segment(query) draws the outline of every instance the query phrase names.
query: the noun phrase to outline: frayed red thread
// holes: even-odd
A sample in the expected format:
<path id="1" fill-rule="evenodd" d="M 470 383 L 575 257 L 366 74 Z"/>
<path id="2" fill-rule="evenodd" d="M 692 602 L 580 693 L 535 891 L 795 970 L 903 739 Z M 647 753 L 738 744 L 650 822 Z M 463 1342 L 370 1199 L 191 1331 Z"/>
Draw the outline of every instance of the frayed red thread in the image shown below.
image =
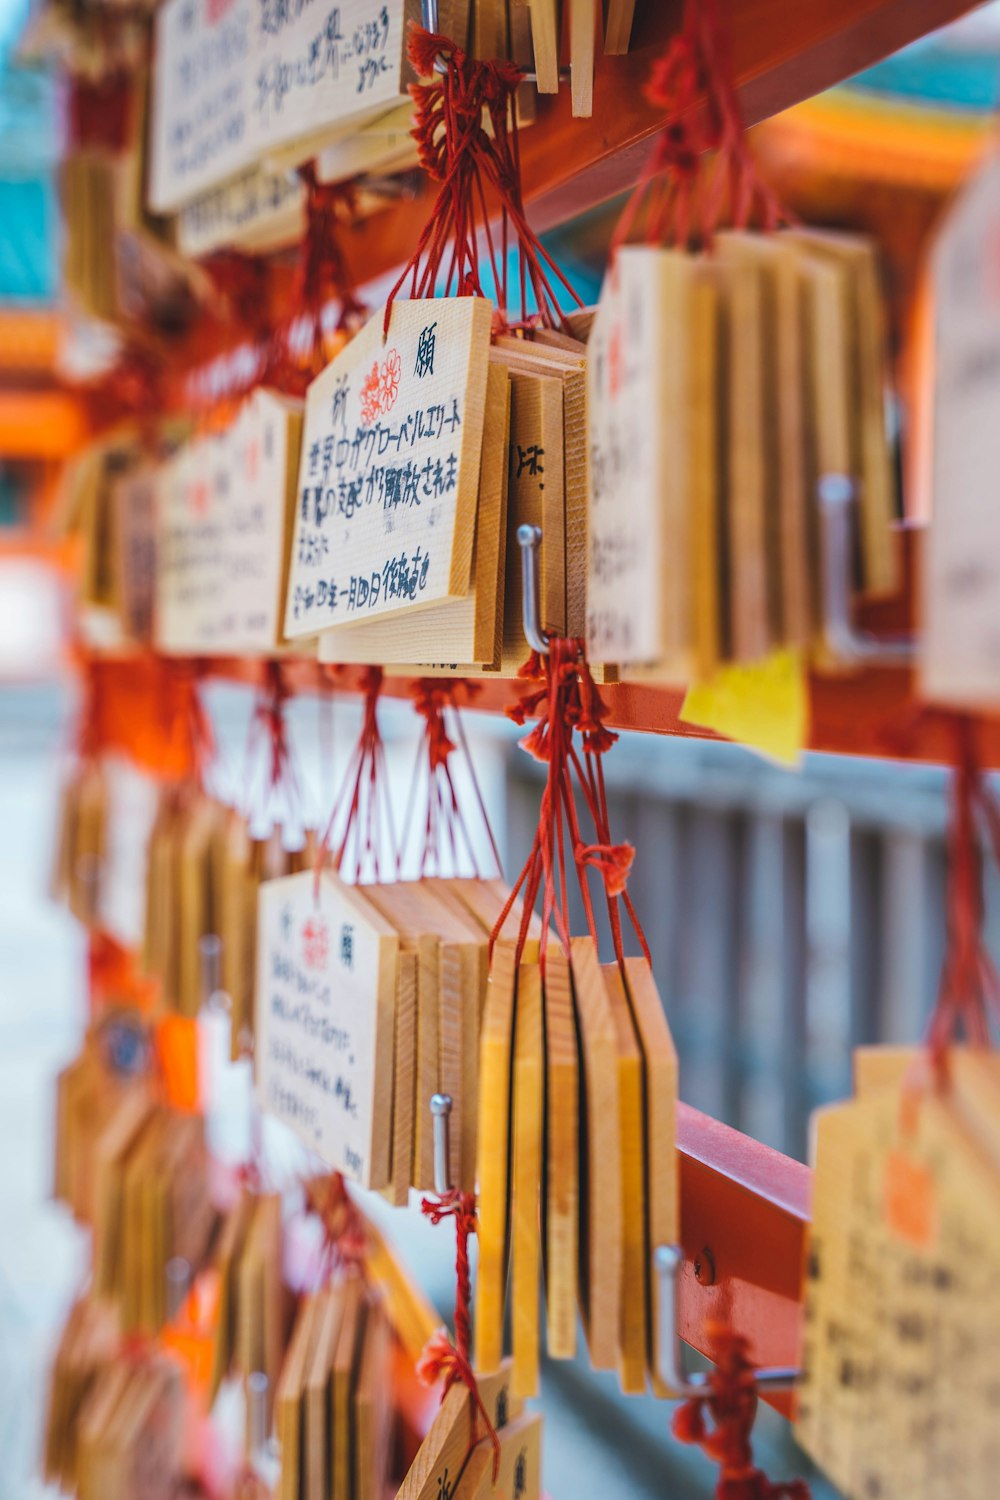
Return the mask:
<path id="1" fill-rule="evenodd" d="M 673 1435 L 683 1443 L 697 1445 L 720 1469 L 715 1492 L 716 1500 L 809 1500 L 810 1489 L 803 1479 L 774 1483 L 754 1463 L 751 1435 L 757 1407 L 754 1367 L 748 1357 L 748 1341 L 726 1325 L 710 1323 L 708 1329 L 714 1363 L 705 1393 L 691 1398 L 676 1410 L 672 1423 Z"/>

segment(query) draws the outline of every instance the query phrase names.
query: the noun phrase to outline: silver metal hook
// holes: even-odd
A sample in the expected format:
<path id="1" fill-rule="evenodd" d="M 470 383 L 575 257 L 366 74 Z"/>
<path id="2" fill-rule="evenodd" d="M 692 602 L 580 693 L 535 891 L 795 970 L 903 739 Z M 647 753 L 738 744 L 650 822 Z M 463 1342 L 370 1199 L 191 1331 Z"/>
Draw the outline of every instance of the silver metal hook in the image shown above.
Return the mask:
<path id="1" fill-rule="evenodd" d="M 690 1372 L 685 1369 L 679 1329 L 679 1275 L 684 1256 L 681 1247 L 674 1245 L 659 1245 L 652 1251 L 652 1272 L 659 1284 L 659 1315 L 657 1331 L 656 1374 L 672 1395 L 686 1398 L 703 1395 L 711 1377 L 706 1372 Z M 774 1390 L 793 1388 L 802 1375 L 799 1369 L 773 1367 L 758 1369 L 753 1373 L 757 1387 Z"/>
<path id="2" fill-rule="evenodd" d="M 827 648 L 837 660 L 848 664 L 894 666 L 913 663 L 916 653 L 916 643 L 912 638 L 894 637 L 880 638 L 854 628 L 851 616 L 851 586 L 853 546 L 853 518 L 858 487 L 848 475 L 829 472 L 819 478 L 817 489 L 821 528 L 823 634 Z"/>
<path id="3" fill-rule="evenodd" d="M 435 1192 L 442 1196 L 452 1190 L 449 1168 L 450 1144 L 450 1116 L 452 1108 L 452 1099 L 450 1095 L 436 1092 L 429 1101 L 433 1124 L 433 1159 Z"/>
<path id="4" fill-rule="evenodd" d="M 549 638 L 540 625 L 539 549 L 542 538 L 541 527 L 523 523 L 517 530 L 517 540 L 521 550 L 522 574 L 522 619 L 524 635 L 532 649 L 543 656 L 549 652 Z"/>
<path id="5" fill-rule="evenodd" d="M 438 0 L 421 0 L 422 23 L 424 30 L 437 35 L 439 26 L 438 13 Z M 447 71 L 447 65 L 445 59 L 439 54 L 434 61 L 434 68 L 437 73 L 442 74 Z M 523 82 L 537 83 L 537 73 L 527 71 L 523 73 Z M 559 69 L 559 81 L 569 81 L 571 77 L 570 69 Z"/>

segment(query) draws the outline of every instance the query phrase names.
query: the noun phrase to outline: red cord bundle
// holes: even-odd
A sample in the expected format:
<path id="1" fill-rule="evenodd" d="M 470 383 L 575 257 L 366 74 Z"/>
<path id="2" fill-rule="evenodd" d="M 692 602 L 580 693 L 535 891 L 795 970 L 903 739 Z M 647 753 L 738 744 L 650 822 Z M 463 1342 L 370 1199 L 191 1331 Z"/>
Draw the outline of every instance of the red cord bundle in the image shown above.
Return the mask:
<path id="1" fill-rule="evenodd" d="M 509 305 L 507 259 L 512 229 L 518 251 L 520 322 L 528 323 L 528 283 L 538 306 L 538 318 L 546 327 L 560 324 L 561 316 L 550 275 L 579 303 L 573 288 L 527 224 L 522 198 L 520 159 L 514 99 L 523 74 L 511 63 L 474 60 L 447 38 L 413 27 L 408 42 L 408 57 L 418 75 L 434 81 L 410 86 L 416 109 L 412 131 L 423 167 L 441 187 L 414 253 L 386 300 L 385 327 L 387 333 L 394 299 L 409 277 L 411 297 L 433 297 L 440 273 L 445 273 L 444 295 L 486 295 L 480 276 L 479 235 L 484 235 L 499 313 L 505 323 Z M 490 221 L 489 193 L 500 207 L 500 233 L 497 245 Z M 435 73 L 436 60 L 443 60 L 444 72 Z M 483 125 L 484 110 L 489 120 L 489 131 Z"/>
<path id="2" fill-rule="evenodd" d="M 645 217 L 645 237 L 648 242 L 686 248 L 707 248 L 728 212 L 729 223 L 739 230 L 755 225 L 769 231 L 792 218 L 759 175 L 748 144 L 718 0 L 685 0 L 682 25 L 662 59 L 655 63 L 645 92 L 650 103 L 666 111 L 666 123 L 642 176 L 620 220 L 613 244 L 624 244 L 642 213 Z M 715 158 L 710 165 L 703 159 L 710 154 Z"/>
<path id="3" fill-rule="evenodd" d="M 650 953 L 625 885 L 635 852 L 629 844 L 615 844 L 611 839 L 602 758 L 618 737 L 604 725 L 607 710 L 590 673 L 581 641 L 553 638 L 546 659 L 533 654 L 519 675 L 544 682 L 507 711 L 519 725 L 534 715 L 538 720 L 521 746 L 549 768 L 533 847 L 491 937 L 494 943 L 523 888 L 523 912 L 518 942 L 519 954 L 523 949 L 540 886 L 542 891 L 542 962 L 551 921 L 568 953 L 570 941 L 567 876 L 567 846 L 577 874 L 589 932 L 596 939 L 596 927 L 587 876 L 588 869 L 596 868 L 603 878 L 616 957 L 623 960 L 621 922 L 617 902 L 622 898 L 647 961 Z M 594 841 L 585 842 L 576 808 L 574 783 L 584 802 L 593 827 Z M 582 758 L 573 739 L 579 733 Z"/>
<path id="4" fill-rule="evenodd" d="M 715 1492 L 716 1500 L 808 1500 L 810 1490 L 803 1480 L 774 1483 L 754 1464 L 751 1436 L 757 1405 L 754 1368 L 749 1359 L 747 1340 L 724 1325 L 709 1325 L 714 1363 L 704 1395 L 695 1396 L 682 1404 L 673 1415 L 672 1432 L 679 1441 L 699 1446 L 721 1468 Z M 710 1415 L 711 1427 L 705 1420 Z"/>
<path id="5" fill-rule="evenodd" d="M 320 845 L 320 864 L 317 869 L 317 880 L 328 851 L 333 848 L 333 868 L 347 879 L 357 882 L 368 876 L 379 882 L 384 868 L 394 872 L 398 864 L 397 844 L 389 796 L 385 754 L 378 723 L 377 709 L 383 678 L 381 667 L 365 668 L 361 682 L 364 699 L 362 727 Z M 390 844 L 389 861 L 384 865 L 381 850 L 385 832 Z"/>
<path id="6" fill-rule="evenodd" d="M 450 761 L 460 748 L 478 806 L 481 820 L 490 845 L 496 874 L 502 873 L 501 861 L 459 712 L 459 698 L 472 699 L 479 685 L 461 680 L 426 678 L 414 682 L 411 692 L 417 712 L 425 721 L 425 730 L 419 747 L 398 854 L 398 862 L 401 867 L 408 841 L 414 809 L 419 800 L 419 788 L 422 772 L 426 770 L 426 808 L 418 866 L 420 875 L 458 873 L 463 858 L 477 877 L 481 875 L 469 829 L 457 791 Z M 449 712 L 455 738 L 449 734 Z"/>
<path id="7" fill-rule="evenodd" d="M 990 1016 L 1000 1016 L 1000 978 L 983 941 L 982 857 L 977 835 L 977 816 L 984 820 L 995 858 L 1000 866 L 1000 802 L 985 778 L 976 749 L 974 723 L 965 716 L 955 719 L 955 763 L 949 843 L 949 867 L 947 901 L 947 948 L 936 1006 L 929 1025 L 927 1038 L 934 1062 L 940 1068 L 946 1067 L 946 1049 L 962 1036 L 973 1046 L 990 1045 Z"/>

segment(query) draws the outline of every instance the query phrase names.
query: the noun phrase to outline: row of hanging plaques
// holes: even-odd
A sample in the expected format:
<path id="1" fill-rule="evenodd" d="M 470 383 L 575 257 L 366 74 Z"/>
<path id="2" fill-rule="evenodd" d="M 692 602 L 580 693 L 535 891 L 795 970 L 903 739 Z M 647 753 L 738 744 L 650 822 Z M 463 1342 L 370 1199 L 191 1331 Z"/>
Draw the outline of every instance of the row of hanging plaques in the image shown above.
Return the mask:
<path id="1" fill-rule="evenodd" d="M 313 382 L 303 405 L 268 389 L 255 392 L 216 430 L 182 440 L 177 428 L 164 436 L 173 456 L 152 463 L 134 432 L 118 432 L 83 455 L 66 494 L 65 522 L 85 538 L 84 597 L 96 641 L 150 641 L 161 653 L 185 655 L 316 653 L 322 661 L 383 665 L 399 671 L 514 675 L 529 652 L 522 621 L 519 527 L 540 528 L 539 617 L 549 634 L 586 638 L 590 660 L 606 673 L 680 681 L 709 678 L 720 663 L 761 661 L 779 647 L 824 657 L 818 484 L 824 473 L 856 475 L 861 544 L 857 584 L 872 595 L 889 593 L 898 582 L 891 523 L 896 506 L 882 406 L 883 371 L 875 259 L 864 240 L 802 233 L 723 236 L 713 257 L 639 249 L 619 251 L 597 313 L 571 313 L 566 330 L 491 337 L 491 305 L 479 298 L 400 301 L 368 323 Z"/>

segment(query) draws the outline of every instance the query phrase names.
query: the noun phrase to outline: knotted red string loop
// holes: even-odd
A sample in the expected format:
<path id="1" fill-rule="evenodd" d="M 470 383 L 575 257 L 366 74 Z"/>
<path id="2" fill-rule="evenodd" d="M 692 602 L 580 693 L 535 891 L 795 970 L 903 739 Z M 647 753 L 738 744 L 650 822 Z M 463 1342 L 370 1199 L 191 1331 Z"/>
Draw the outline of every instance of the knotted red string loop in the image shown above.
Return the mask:
<path id="1" fill-rule="evenodd" d="M 134 93 L 131 74 L 124 65 L 110 69 L 95 79 L 78 75 L 70 77 L 67 95 L 67 132 L 70 145 L 80 149 L 103 150 L 112 153 L 122 152 L 132 138 Z"/>
<path id="2" fill-rule="evenodd" d="M 325 1176 L 306 1179 L 303 1184 L 307 1211 L 316 1216 L 322 1226 L 323 1246 L 321 1255 L 322 1277 L 324 1282 L 335 1269 L 356 1268 L 363 1271 L 369 1249 L 369 1240 L 366 1220 L 349 1193 L 341 1173 L 333 1172 Z"/>
<path id="3" fill-rule="evenodd" d="M 1000 978 L 983 939 L 983 870 L 977 820 L 983 820 L 995 858 L 1000 866 L 1000 804 L 982 769 L 978 754 L 974 722 L 968 716 L 957 716 L 953 721 L 955 764 L 953 773 L 951 817 L 948 841 L 947 948 L 935 1009 L 928 1028 L 927 1039 L 935 1065 L 943 1069 L 948 1048 L 963 1037 L 974 1046 L 990 1045 L 990 1019 L 1000 1015 Z"/>
<path id="4" fill-rule="evenodd" d="M 280 803 L 284 797 L 286 814 L 300 811 L 303 799 L 298 767 L 288 727 L 287 708 L 291 695 L 281 664 L 273 660 L 265 663 L 263 680 L 255 702 L 248 735 L 244 779 L 244 804 L 248 817 L 256 814 L 262 819 L 276 821 L 281 812 Z"/>
<path id="5" fill-rule="evenodd" d="M 422 877 L 433 872 L 458 874 L 463 859 L 477 877 L 481 872 L 452 771 L 452 757 L 460 751 L 492 853 L 495 873 L 501 874 L 502 864 L 460 714 L 460 700 L 472 701 L 480 690 L 479 685 L 458 679 L 422 678 L 412 684 L 411 693 L 417 713 L 425 720 L 425 728 L 417 753 L 398 853 L 397 870 L 401 871 L 415 808 L 419 803 L 421 782 L 426 781 L 426 807 L 419 858 L 419 873 Z"/>
<path id="6" fill-rule="evenodd" d="M 541 801 L 538 827 L 528 858 L 491 934 L 491 950 L 523 888 L 523 909 L 517 947 L 518 959 L 523 951 L 536 899 L 541 890 L 542 961 L 552 920 L 566 951 L 570 945 L 566 845 L 575 867 L 589 934 L 597 941 L 596 926 L 587 875 L 588 869 L 596 869 L 602 876 L 615 955 L 621 963 L 624 953 L 619 901 L 624 904 L 644 956 L 649 961 L 649 949 L 626 887 L 634 855 L 632 846 L 612 841 L 602 758 L 618 737 L 605 723 L 607 710 L 590 673 L 582 640 L 552 638 L 546 658 L 533 653 L 518 675 L 543 684 L 508 708 L 508 716 L 521 725 L 534 716 L 537 721 L 520 746 L 549 769 Z M 588 843 L 582 835 L 576 803 L 581 797 L 595 835 Z"/>
<path id="7" fill-rule="evenodd" d="M 514 98 L 524 75 L 513 63 L 473 59 L 449 39 L 412 25 L 408 39 L 408 56 L 418 76 L 432 80 L 409 87 L 415 104 L 412 132 L 421 165 L 441 187 L 415 250 L 387 299 L 384 328 L 387 335 L 394 299 L 409 278 L 411 298 L 433 296 L 440 274 L 445 276 L 444 296 L 490 295 L 481 284 L 480 234 L 484 241 L 500 322 L 504 327 L 509 309 L 507 259 L 512 233 L 518 252 L 520 323 L 529 324 L 528 287 L 533 292 L 540 322 L 551 327 L 562 321 L 552 277 L 578 305 L 580 298 L 528 225 L 523 205 L 519 145 Z M 490 199 L 499 209 L 499 238 L 493 234 Z M 435 60 L 443 59 L 444 72 L 435 72 Z"/>
<path id="8" fill-rule="evenodd" d="M 725 1324 L 709 1323 L 708 1328 L 714 1362 L 705 1392 L 689 1399 L 675 1411 L 671 1431 L 680 1442 L 698 1446 L 720 1469 L 715 1492 L 716 1500 L 809 1500 L 809 1486 L 801 1479 L 773 1484 L 754 1463 L 751 1436 L 758 1400 L 753 1365 L 748 1356 L 748 1341 Z"/>
<path id="9" fill-rule="evenodd" d="M 626 241 L 642 218 L 647 242 L 687 248 L 707 248 L 726 217 L 737 230 L 754 225 L 769 231 L 794 219 L 760 176 L 748 144 L 732 65 L 727 33 L 717 0 L 685 0 L 682 24 L 663 57 L 654 63 L 645 91 L 648 102 L 666 112 L 665 123 L 640 180 L 623 213 L 613 241 L 613 250 Z"/>
<path id="10" fill-rule="evenodd" d="M 303 396 L 307 387 L 329 362 L 323 316 L 329 303 L 340 303 L 335 332 L 346 335 L 355 329 L 367 313 L 357 294 L 343 245 L 342 229 L 353 222 L 358 204 L 354 183 L 319 183 L 314 163 L 303 165 L 299 174 L 306 188 L 306 223 L 288 316 L 273 334 L 267 356 L 265 379 L 291 394 Z M 305 323 L 305 348 L 300 356 L 293 347 L 300 323 Z"/>
<path id="11" fill-rule="evenodd" d="M 381 880 L 384 867 L 382 848 L 385 833 L 389 841 L 389 869 L 396 870 L 399 862 L 383 743 L 379 727 L 377 709 L 383 681 L 382 668 L 372 666 L 363 670 L 360 685 L 364 698 L 362 726 L 320 844 L 316 872 L 317 887 L 327 857 L 331 850 L 333 868 L 346 878 L 358 883 L 366 874 L 376 881 Z"/>
<path id="12" fill-rule="evenodd" d="M 493 1483 L 497 1481 L 501 1452 L 500 1439 L 483 1400 L 470 1362 L 455 1346 L 448 1337 L 446 1330 L 442 1328 L 433 1335 L 426 1345 L 417 1363 L 416 1372 L 423 1383 L 431 1387 L 442 1381 L 444 1396 L 458 1382 L 464 1384 L 469 1392 L 471 1408 L 470 1450 L 479 1440 L 479 1423 L 480 1417 L 493 1449 Z"/>

